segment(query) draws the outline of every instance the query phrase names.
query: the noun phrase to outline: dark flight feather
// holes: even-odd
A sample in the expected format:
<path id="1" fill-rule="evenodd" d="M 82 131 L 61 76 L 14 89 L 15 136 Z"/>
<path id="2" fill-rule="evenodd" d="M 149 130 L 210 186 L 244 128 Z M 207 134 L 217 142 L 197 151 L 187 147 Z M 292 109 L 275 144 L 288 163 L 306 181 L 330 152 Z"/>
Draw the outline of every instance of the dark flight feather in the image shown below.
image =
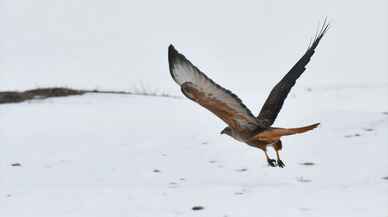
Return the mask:
<path id="1" fill-rule="evenodd" d="M 289 93 L 292 87 L 295 85 L 296 81 L 305 70 L 306 65 L 308 64 L 315 51 L 315 49 L 318 45 L 320 41 L 329 28 L 329 24 L 326 18 L 320 30 L 316 35 L 313 41 L 309 46 L 305 53 L 299 60 L 291 69 L 272 90 L 270 94 L 264 104 L 257 118 L 261 127 L 270 127 L 274 122 L 283 105 L 284 101 Z"/>

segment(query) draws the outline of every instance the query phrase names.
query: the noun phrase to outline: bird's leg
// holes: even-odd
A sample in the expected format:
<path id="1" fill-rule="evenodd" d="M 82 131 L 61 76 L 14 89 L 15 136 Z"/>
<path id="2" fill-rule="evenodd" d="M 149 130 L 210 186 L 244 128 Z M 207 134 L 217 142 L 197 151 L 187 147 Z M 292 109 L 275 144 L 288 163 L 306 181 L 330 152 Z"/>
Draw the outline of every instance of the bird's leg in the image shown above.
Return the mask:
<path id="1" fill-rule="evenodd" d="M 280 159 L 279 152 L 282 148 L 282 142 L 279 140 L 278 142 L 274 144 L 274 148 L 276 152 L 277 160 L 277 165 L 282 168 L 286 166 L 285 165 L 283 161 L 281 160 Z"/>
<path id="2" fill-rule="evenodd" d="M 264 150 L 265 155 L 268 163 L 270 165 L 268 166 L 275 167 L 276 166 L 275 163 L 276 161 L 275 160 L 270 158 L 267 153 L 267 150 Z"/>
<path id="3" fill-rule="evenodd" d="M 274 150 L 276 151 L 277 159 L 277 165 L 282 168 L 286 166 L 285 165 L 283 161 L 281 159 L 280 161 L 279 152 L 278 150 Z"/>

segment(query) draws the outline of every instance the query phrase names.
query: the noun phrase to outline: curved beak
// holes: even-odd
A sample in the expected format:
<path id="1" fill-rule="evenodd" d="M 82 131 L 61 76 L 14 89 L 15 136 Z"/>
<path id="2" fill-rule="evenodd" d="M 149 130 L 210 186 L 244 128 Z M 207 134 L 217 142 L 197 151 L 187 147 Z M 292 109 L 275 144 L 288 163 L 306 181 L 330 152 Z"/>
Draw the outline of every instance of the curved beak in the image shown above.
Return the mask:
<path id="1" fill-rule="evenodd" d="M 225 133 L 225 129 L 223 129 L 220 133 L 221 135 Z"/>

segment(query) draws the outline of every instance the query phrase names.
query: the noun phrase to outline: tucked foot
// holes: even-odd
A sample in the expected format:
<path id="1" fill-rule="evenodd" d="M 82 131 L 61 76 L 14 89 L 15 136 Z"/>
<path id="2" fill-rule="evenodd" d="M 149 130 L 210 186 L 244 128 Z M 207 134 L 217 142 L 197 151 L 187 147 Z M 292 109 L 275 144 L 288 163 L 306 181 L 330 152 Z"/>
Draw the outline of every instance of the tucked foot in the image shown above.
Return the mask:
<path id="1" fill-rule="evenodd" d="M 274 167 L 276 167 L 275 161 L 276 162 L 274 159 L 269 159 L 271 158 L 267 159 L 267 161 L 269 165 L 269 166 Z"/>
<path id="2" fill-rule="evenodd" d="M 285 166 L 284 162 L 283 161 L 279 159 L 278 161 L 277 159 L 277 165 L 282 168 L 286 167 Z"/>

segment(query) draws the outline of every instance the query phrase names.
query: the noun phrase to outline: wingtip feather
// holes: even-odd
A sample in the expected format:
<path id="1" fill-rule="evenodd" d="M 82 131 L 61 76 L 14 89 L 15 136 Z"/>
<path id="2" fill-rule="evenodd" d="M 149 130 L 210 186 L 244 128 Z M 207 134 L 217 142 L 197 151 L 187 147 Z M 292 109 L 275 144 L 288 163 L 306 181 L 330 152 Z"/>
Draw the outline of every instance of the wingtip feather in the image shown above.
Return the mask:
<path id="1" fill-rule="evenodd" d="M 171 52 L 176 51 L 175 47 L 171 44 L 168 46 L 168 51 Z"/>
<path id="2" fill-rule="evenodd" d="M 331 25 L 330 24 L 327 17 L 325 17 L 324 21 L 319 31 L 317 31 L 313 41 L 309 46 L 309 49 L 315 49 L 320 41 L 326 33 Z"/>
<path id="3" fill-rule="evenodd" d="M 168 52 L 169 62 L 170 62 L 172 61 L 174 56 L 178 53 L 174 46 L 171 44 L 170 44 L 168 48 Z"/>
<path id="4" fill-rule="evenodd" d="M 171 43 L 168 47 L 168 54 L 169 70 L 171 75 L 174 80 L 176 81 L 175 75 L 174 75 L 173 71 L 174 67 L 174 63 L 176 60 L 176 58 L 178 54 L 178 52 L 172 44 Z"/>

